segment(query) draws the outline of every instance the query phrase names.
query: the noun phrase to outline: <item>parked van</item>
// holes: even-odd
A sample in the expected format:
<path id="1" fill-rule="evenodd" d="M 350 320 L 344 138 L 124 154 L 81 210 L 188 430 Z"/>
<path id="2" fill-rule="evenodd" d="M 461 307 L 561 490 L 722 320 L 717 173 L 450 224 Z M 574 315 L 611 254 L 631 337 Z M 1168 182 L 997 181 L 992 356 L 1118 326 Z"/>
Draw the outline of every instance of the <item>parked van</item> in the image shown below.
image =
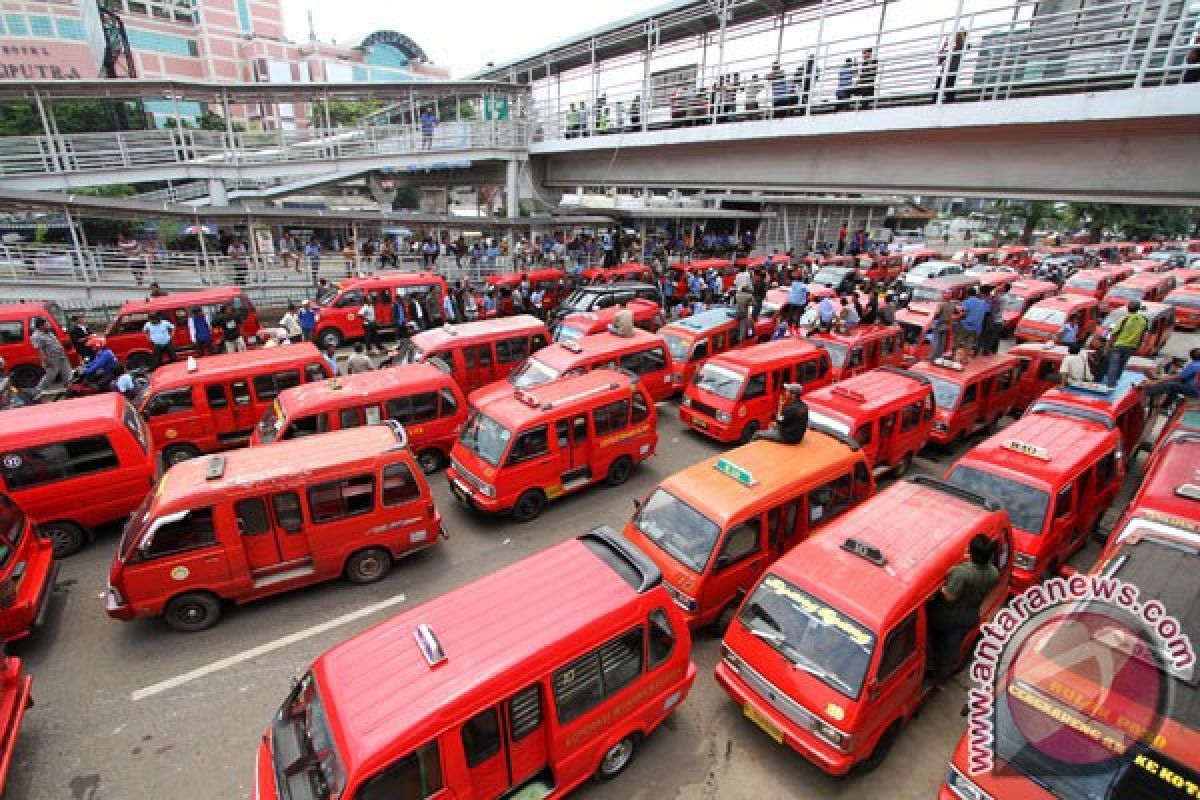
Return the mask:
<path id="1" fill-rule="evenodd" d="M 578 276 L 584 285 L 629 282 L 634 282 L 654 284 L 657 279 L 653 269 L 647 265 L 635 262 L 629 262 L 615 266 L 584 269 Z"/>
<path id="2" fill-rule="evenodd" d="M 678 370 L 682 372 L 684 386 L 688 385 L 698 370 L 708 358 L 735 348 L 753 345 L 759 340 L 757 323 L 756 336 L 748 338 L 743 337 L 745 323 L 740 324 L 733 310 L 723 307 L 705 311 L 665 325 L 659 332 L 666 342 Z M 761 324 L 763 341 L 770 340 L 770 321 Z"/>
<path id="3" fill-rule="evenodd" d="M 1114 388 L 1102 383 L 1075 383 L 1046 390 L 1029 408 L 1027 414 L 1052 414 L 1101 424 L 1120 433 L 1125 453 L 1132 455 L 1136 453 L 1148 423 L 1143 386 L 1144 376 L 1126 369 L 1119 378 Z"/>
<path id="4" fill-rule="evenodd" d="M 488 512 L 510 512 L 517 522 L 526 522 L 538 516 L 549 501 L 603 480 L 614 487 L 627 481 L 636 465 L 654 454 L 657 445 L 656 406 L 634 375 L 598 368 L 586 374 L 546 383 L 531 390 L 515 390 L 473 408 L 451 455 L 451 465 L 446 474 L 452 491 L 461 504 Z"/>
<path id="5" fill-rule="evenodd" d="M 660 567 L 668 589 L 692 628 L 713 624 L 721 630 L 752 585 L 770 563 L 825 524 L 871 496 L 876 486 L 868 463 L 855 442 L 835 432 L 812 425 L 798 444 L 759 440 L 705 460 L 666 477 L 639 505 L 624 534 Z"/>
<path id="6" fill-rule="evenodd" d="M 498 382 L 472 393 L 471 402 L 477 405 L 486 397 L 498 393 L 510 392 L 512 388 L 528 390 L 557 379 L 585 373 L 597 368 L 620 369 L 633 373 L 656 403 L 680 392 L 682 379 L 662 336 L 635 329 L 631 336 L 626 337 L 607 332 L 593 334 L 552 344 L 535 353 L 508 375 L 507 384 Z"/>
<path id="7" fill-rule="evenodd" d="M 993 541 L 1000 581 L 982 601 L 979 618 L 987 621 L 1005 602 L 1011 570 L 1011 535 L 1007 515 L 983 497 L 923 476 L 897 483 L 843 516 L 775 562 L 749 594 L 723 638 L 723 656 L 716 666 L 716 680 L 742 709 L 742 713 L 778 743 L 785 744 L 829 774 L 844 775 L 857 765 L 867 771 L 882 763 L 902 729 L 934 691 L 926 676 L 935 656 L 929 617 L 932 605 L 937 603 L 948 572 L 962 560 L 972 538 L 980 534 Z M 960 658 L 968 656 L 977 632 L 964 639 Z"/>
<path id="8" fill-rule="evenodd" d="M 410 298 L 418 304 L 421 318 L 406 320 L 423 329 L 440 324 L 442 320 L 442 301 L 448 289 L 443 276 L 430 272 L 412 272 L 384 271 L 368 277 L 347 279 L 321 293 L 316 299 L 319 309 L 315 341 L 322 350 L 330 346 L 340 347 L 347 342 L 364 338 L 364 329 L 360 311 L 364 304 L 372 305 L 380 332 L 395 331 L 394 303 L 398 297 Z"/>
<path id="9" fill-rule="evenodd" d="M 351 375 L 292 388 L 281 392 L 264 414 L 251 437 L 250 445 L 270 444 L 335 431 L 377 424 L 385 420 L 392 420 L 404 426 L 408 446 L 425 475 L 435 472 L 448 462 L 449 453 L 465 422 L 467 406 L 461 390 L 451 376 L 433 364 L 418 363 Z"/>
<path id="10" fill-rule="evenodd" d="M 1002 302 L 1002 316 L 1004 335 L 1012 335 L 1018 322 L 1030 306 L 1059 292 L 1058 284 L 1050 281 L 1028 280 L 1019 280 L 1013 282 L 1007 291 L 1001 296 Z"/>
<path id="11" fill-rule="evenodd" d="M 10 642 L 26 636 L 43 623 L 59 565 L 53 561 L 53 542 L 38 532 L 32 520 L 9 498 L 0 493 L 0 642 Z"/>
<path id="12" fill-rule="evenodd" d="M 715 270 L 721 279 L 721 289 L 726 290 L 731 288 L 736 275 L 745 268 L 735 264 L 734 260 L 726 258 L 704 258 L 685 263 L 681 262 L 672 264 L 667 272 L 668 280 L 675 286 L 675 297 L 688 297 L 688 277 L 692 274 L 697 274 L 703 279 L 710 270 Z"/>
<path id="13" fill-rule="evenodd" d="M 187 633 L 207 629 L 219 621 L 224 601 L 243 603 L 344 575 L 351 583 L 368 584 L 384 578 L 395 559 L 436 544 L 443 525 L 428 488 L 406 446 L 402 427 L 395 423 L 333 433 L 321 438 L 282 443 L 269 448 L 248 448 L 176 465 L 165 473 L 155 491 L 129 520 L 110 568 L 106 609 L 111 618 L 124 620 L 161 615 L 173 629 Z"/>
<path id="14" fill-rule="evenodd" d="M 79 358 L 65 330 L 68 322 L 63 312 L 56 304 L 49 302 L 0 305 L 0 357 L 4 362 L 6 372 L 10 375 L 12 383 L 19 388 L 31 388 L 37 385 L 44 374 L 40 355 L 31 341 L 35 320 L 45 318 L 51 331 L 59 340 L 71 364 L 79 364 Z"/>
<path id="15" fill-rule="evenodd" d="M 927 260 L 912 267 L 904 275 L 902 281 L 903 285 L 909 288 L 914 289 L 930 280 L 951 275 L 961 275 L 964 271 L 963 264 L 936 260 Z"/>
<path id="16" fill-rule="evenodd" d="M 408 347 L 403 353 L 399 363 L 415 363 L 436 359 L 446 365 L 464 393 L 505 378 L 529 356 L 547 345 L 550 337 L 544 322 L 530 315 L 518 316 L 443 326 L 422 332 L 411 337 Z"/>
<path id="17" fill-rule="evenodd" d="M 598 311 L 573 313 L 562 319 L 553 332 L 553 340 L 557 342 L 578 339 L 585 336 L 608 331 L 621 307 L 611 306 Z M 665 318 L 662 310 L 657 303 L 650 300 L 633 299 L 626 304 L 626 308 L 633 316 L 635 327 L 650 332 L 655 332 L 665 324 Z"/>
<path id="18" fill-rule="evenodd" d="M 1126 470 L 1119 435 L 1105 426 L 1076 419 L 1037 414 L 1025 416 L 970 450 L 952 466 L 945 477 L 952 485 L 983 495 L 1006 511 L 1014 529 L 1014 567 L 1011 590 L 1015 593 L 1054 575 L 1076 550 L 1082 548 L 1120 489 Z"/>
<path id="19" fill-rule="evenodd" d="M 1014 411 L 1023 412 L 1039 397 L 1046 391 L 1060 384 L 1062 380 L 1060 371 L 1062 362 L 1068 353 L 1067 346 L 1048 343 L 1026 343 L 1015 345 L 1008 349 L 1005 354 L 1018 358 L 1018 383 L 1014 401 Z"/>
<path id="20" fill-rule="evenodd" d="M 571 313 L 596 312 L 638 299 L 649 300 L 662 307 L 663 303 L 662 293 L 657 284 L 651 284 L 619 282 L 606 284 L 596 284 L 577 288 L 548 315 L 547 319 L 551 326 L 555 326 Z"/>
<path id="21" fill-rule="evenodd" d="M 1200 545 L 1200 490 L 1196 481 L 1196 468 L 1200 461 L 1200 428 L 1176 427 L 1174 434 L 1160 440 L 1147 464 L 1142 482 L 1109 536 L 1102 559 L 1113 556 L 1122 543 L 1146 532 L 1174 533 L 1191 538 L 1195 544 Z M 1191 408 L 1193 426 L 1200 425 L 1200 406 Z"/>
<path id="22" fill-rule="evenodd" d="M 770 427 L 790 387 L 802 387 L 805 392 L 832 383 L 832 373 L 828 352 L 807 340 L 792 337 L 731 351 L 712 357 L 700 368 L 685 389 L 679 412 L 682 423 L 720 442 L 749 442 L 758 431 Z"/>
<path id="23" fill-rule="evenodd" d="M 946 359 L 917 363 L 908 369 L 912 372 L 923 375 L 931 381 L 936 407 L 935 416 L 929 440 L 941 446 L 969 436 L 980 429 L 994 425 L 1001 418 L 1012 413 L 1015 405 L 1018 363 L 1016 357 L 1005 355 L 976 356 L 965 364 Z"/>
<path id="24" fill-rule="evenodd" d="M 937 307 L 931 304 L 917 303 L 896 311 L 896 323 L 904 333 L 904 351 L 901 362 L 906 365 L 921 360 L 929 360 L 933 355 L 933 333 L 937 320 Z M 946 343 L 942 351 L 951 354 L 954 350 L 955 339 L 952 327 L 945 332 Z"/>
<path id="25" fill-rule="evenodd" d="M 167 466 L 207 453 L 247 445 L 256 425 L 281 392 L 291 387 L 323 380 L 330 376 L 329 365 L 312 344 L 302 344 L 219 355 L 195 360 L 195 370 L 189 370 L 185 361 L 164 365 L 151 374 L 149 385 L 134 399 L 136 406 L 148 423 L 157 449 Z"/>
<path id="26" fill-rule="evenodd" d="M 1104 311 L 1127 306 L 1130 301 L 1154 302 L 1161 301 L 1174 287 L 1174 280 L 1169 274 L 1157 273 L 1145 273 L 1133 276 L 1113 286 L 1103 298 L 1101 304 Z"/>
<path id="27" fill-rule="evenodd" d="M 806 392 L 804 398 L 809 408 L 809 421 L 855 439 L 877 474 L 891 470 L 898 477 L 906 474 L 916 455 L 927 443 L 935 414 L 935 406 L 931 383 L 927 377 L 890 366 L 884 366 L 872 371 L 849 378 L 832 386 Z"/>
<path id="28" fill-rule="evenodd" d="M 0 490 L 19 506 L 38 526 L 40 533 L 51 540 L 56 559 L 78 552 L 93 537 L 96 528 L 124 518 L 141 502 L 154 483 L 155 461 L 151 436 L 145 421 L 119 393 L 107 393 L 94 396 L 36 405 L 5 411 L 0 429 Z"/>
<path id="29" fill-rule="evenodd" d="M 868 280 L 878 283 L 890 283 L 900 277 L 904 271 L 904 256 L 898 252 L 893 254 L 862 255 L 858 256 L 857 269 L 860 279 Z"/>
<path id="30" fill-rule="evenodd" d="M 1081 295 L 1066 294 L 1053 296 L 1035 303 L 1024 313 L 1015 328 L 1015 337 L 1018 342 L 1059 342 L 1068 319 L 1078 329 L 1077 339 L 1084 342 L 1094 329 L 1099 319 L 1099 304 L 1094 298 Z"/>
<path id="31" fill-rule="evenodd" d="M 912 302 L 939 304 L 943 302 L 949 302 L 960 304 L 966 300 L 970 293 L 970 289 L 978 289 L 981 283 L 979 276 L 974 274 L 958 274 L 929 279 L 913 289 L 912 296 Z"/>
<path id="32" fill-rule="evenodd" d="M 1200 285 L 1189 285 L 1171 291 L 1164 299 L 1164 303 L 1173 307 L 1175 311 L 1175 324 L 1180 330 L 1191 331 L 1200 329 Z"/>
<path id="33" fill-rule="evenodd" d="M 632 762 L 639 746 L 685 699 L 695 679 L 690 635 L 663 588 L 658 570 L 610 528 L 597 528 L 386 620 L 321 655 L 295 685 L 264 734 L 257 753 L 255 800 L 285 800 L 296 795 L 279 791 L 293 775 L 337 775 L 340 798 L 358 800 L 397 800 L 401 798 L 561 798 L 592 776 L 603 782 L 614 778 Z M 297 742 L 326 742 L 320 750 Z"/>
<path id="34" fill-rule="evenodd" d="M 227 305 L 242 319 L 242 334 L 248 340 L 256 334 L 260 327 L 256 311 L 249 298 L 241 288 L 224 287 L 180 293 L 128 302 L 121 306 L 105 335 L 106 345 L 130 369 L 151 369 L 155 367 L 153 348 L 143 330 L 151 315 L 155 314 L 174 325 L 173 346 L 178 356 L 185 357 L 195 352 L 188 325 L 191 309 L 201 307 L 211 320 L 215 320 L 222 306 Z M 213 325 L 213 341 L 219 348 L 222 344 L 221 329 Z"/>
<path id="35" fill-rule="evenodd" d="M 1103 269 L 1085 269 L 1077 272 L 1066 280 L 1063 287 L 1063 292 L 1067 294 L 1078 294 L 1099 300 L 1105 297 L 1111 287 L 1118 283 L 1118 278 L 1114 273 Z"/>
<path id="36" fill-rule="evenodd" d="M 1139 356 L 1154 356 L 1166 345 L 1175 328 L 1175 308 L 1165 303 L 1153 302 L 1143 302 L 1140 310 L 1148 323 L 1146 331 L 1136 352 Z M 1108 339 L 1111 332 L 1128 313 L 1127 307 L 1120 306 L 1111 310 L 1098 325 L 1095 331 L 1096 339 L 1103 341 Z"/>
<path id="37" fill-rule="evenodd" d="M 496 308 L 501 316 L 510 316 L 522 310 L 514 296 L 518 291 L 523 280 L 528 282 L 529 291 L 541 290 L 543 294 L 542 310 L 547 311 L 554 308 L 561 300 L 565 299 L 566 273 L 559 269 L 546 268 L 490 275 L 485 280 L 486 286 L 495 293 Z"/>
<path id="38" fill-rule="evenodd" d="M 900 366 L 904 363 L 905 341 L 904 329 L 894 325 L 870 325 L 858 324 L 842 332 L 836 330 L 815 332 L 807 340 L 829 352 L 833 368 L 833 380 L 838 381 L 875 369 L 883 365 Z"/>

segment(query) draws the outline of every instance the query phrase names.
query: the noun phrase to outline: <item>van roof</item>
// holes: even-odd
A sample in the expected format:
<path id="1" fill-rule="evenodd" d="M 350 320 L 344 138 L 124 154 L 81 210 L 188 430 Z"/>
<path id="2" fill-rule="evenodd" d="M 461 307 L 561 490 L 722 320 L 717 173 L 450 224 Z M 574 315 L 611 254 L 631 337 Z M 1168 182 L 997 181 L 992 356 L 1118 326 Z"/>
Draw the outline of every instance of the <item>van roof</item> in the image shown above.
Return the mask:
<path id="1" fill-rule="evenodd" d="M 1112 272 L 1106 269 L 1100 268 L 1090 268 L 1077 271 L 1068 281 L 1078 277 L 1098 279 L 1102 280 L 1112 276 Z"/>
<path id="2" fill-rule="evenodd" d="M 119 308 L 118 315 L 155 312 L 187 307 L 220 304 L 228 302 L 236 296 L 244 296 L 244 291 L 236 287 L 218 287 L 216 288 L 170 294 L 164 296 L 126 302 Z"/>
<path id="3" fill-rule="evenodd" d="M 0 316 L 25 316 L 42 313 L 48 313 L 47 310 L 52 304 L 47 301 L 40 301 L 36 302 L 5 304 L 0 304 Z"/>
<path id="4" fill-rule="evenodd" d="M 568 540 L 401 613 L 330 649 L 314 661 L 313 668 L 348 773 L 371 772 L 438 733 L 448 724 L 518 690 L 546 672 L 561 666 L 562 642 L 579 636 L 598 642 L 622 632 L 631 622 L 627 609 L 637 596 L 636 590 L 579 539 Z M 428 625 L 445 655 L 445 661 L 431 668 L 414 638 L 419 625 Z"/>
<path id="5" fill-rule="evenodd" d="M 820 533 L 800 543 L 769 568 L 774 573 L 812 591 L 819 598 L 879 633 L 889 628 L 891 622 L 918 607 L 943 580 L 951 567 L 962 562 L 968 541 L 990 517 L 997 519 L 1003 512 L 966 499 L 964 495 L 935 480 L 923 479 L 899 481 L 830 522 Z M 881 566 L 844 548 L 844 544 L 850 539 L 877 550 L 887 562 Z"/>
<path id="6" fill-rule="evenodd" d="M 1119 433 L 1088 421 L 1045 414 L 1034 414 L 1021 417 L 1011 425 L 980 443 L 966 453 L 954 466 L 969 465 L 976 467 L 985 464 L 991 467 L 988 471 L 1002 471 L 1026 484 L 1043 486 L 1055 492 L 1061 482 L 1068 480 L 1100 456 L 1113 450 L 1119 440 Z M 1017 445 L 1027 445 L 1038 452 L 1023 452 Z"/>
<path id="7" fill-rule="evenodd" d="M 591 358 L 619 353 L 632 349 L 647 347 L 657 344 L 666 347 L 661 336 L 635 328 L 630 336 L 620 336 L 607 331 L 587 335 L 565 342 L 553 343 L 531 355 L 546 366 L 562 370 L 568 369 Z"/>
<path id="8" fill-rule="evenodd" d="M 1120 375 L 1116 386 L 1106 391 L 1097 384 L 1090 385 L 1086 388 L 1070 385 L 1050 388 L 1037 398 L 1035 402 L 1055 402 L 1081 406 L 1097 410 L 1112 416 L 1116 415 L 1116 410 L 1131 400 L 1137 401 L 1138 386 L 1146 380 L 1145 375 L 1127 370 Z"/>
<path id="9" fill-rule="evenodd" d="M 298 343 L 280 347 L 260 348 L 233 353 L 222 353 L 195 359 L 196 371 L 188 372 L 186 360 L 180 360 L 163 365 L 151 373 L 149 390 L 147 396 L 159 390 L 197 383 L 203 380 L 242 377 L 249 377 L 261 367 L 282 367 L 299 366 L 314 362 L 324 364 L 323 357 L 312 343 Z"/>
<path id="10" fill-rule="evenodd" d="M 1167 316 L 1173 316 L 1175 312 L 1174 307 L 1164 302 L 1148 301 L 1139 301 L 1141 306 L 1139 310 L 1147 317 L 1148 321 L 1152 321 L 1160 317 Z M 1120 314 L 1122 318 L 1128 311 L 1127 306 L 1123 305 L 1110 310 L 1105 317 Z"/>
<path id="11" fill-rule="evenodd" d="M 884 367 L 845 379 L 833 385 L 823 387 L 804 393 L 804 400 L 811 406 L 825 407 L 850 416 L 858 416 L 858 412 L 873 413 L 883 410 L 897 402 L 908 403 L 931 392 L 928 379 L 924 376 L 898 369 Z"/>
<path id="12" fill-rule="evenodd" d="M 250 492 L 261 492 L 267 485 L 273 490 L 306 485 L 327 474 L 339 474 L 344 467 L 370 461 L 388 451 L 401 449 L 396 429 L 391 425 L 381 423 L 282 442 L 268 446 L 244 448 L 187 460 L 170 467 L 161 478 L 155 499 L 156 514 Z M 210 465 L 224 462 L 220 477 L 208 479 Z"/>
<path id="13" fill-rule="evenodd" d="M 958 369 L 928 361 L 921 361 L 908 367 L 909 371 L 956 382 L 966 383 L 984 374 L 1010 367 L 1015 367 L 1018 363 L 1016 357 L 1006 354 L 999 354 L 973 357 Z"/>
<path id="14" fill-rule="evenodd" d="M 1120 287 L 1141 288 L 1152 288 L 1169 281 L 1173 281 L 1173 276 L 1166 272 L 1143 272 L 1134 275 L 1118 283 L 1114 288 Z"/>
<path id="15" fill-rule="evenodd" d="M 829 341 L 852 345 L 875 339 L 880 339 L 896 335 L 900 335 L 904 332 L 899 326 L 876 324 L 860 324 L 851 327 L 844 333 L 833 331 L 822 331 L 811 334 L 808 338 L 812 340 L 820 340 Z"/>
<path id="16" fill-rule="evenodd" d="M 1068 314 L 1080 308 L 1099 305 L 1097 299 L 1089 295 L 1071 294 L 1060 294 L 1040 300 L 1030 308 L 1046 309 L 1045 308 L 1061 310 Z"/>
<path id="17" fill-rule="evenodd" d="M 474 342 L 508 334 L 546 332 L 545 323 L 531 315 L 517 315 L 510 317 L 505 317 L 455 324 L 448 324 L 417 333 L 411 337 L 411 343 L 425 351 L 433 351 L 446 344 Z"/>
<path id="18" fill-rule="evenodd" d="M 750 370 L 759 367 L 793 363 L 797 359 L 805 357 L 818 357 L 823 349 L 802 338 L 790 337 L 723 352 L 709 359 L 706 363 L 728 366 Z"/>
<path id="19" fill-rule="evenodd" d="M 1009 291 L 1019 294 L 1032 294 L 1044 291 L 1051 291 L 1058 292 L 1058 285 L 1050 281 L 1028 280 L 1016 280 L 1011 285 Z"/>
<path id="20" fill-rule="evenodd" d="M 736 322 L 736 314 L 732 308 L 721 307 L 707 310 L 673 322 L 664 327 L 675 330 L 681 330 L 688 333 L 706 333 L 727 324 Z"/>
<path id="21" fill-rule="evenodd" d="M 430 272 L 409 272 L 391 270 L 364 277 L 348 278 L 338 282 L 336 288 L 340 290 L 361 289 L 365 290 L 390 288 L 395 285 L 422 285 L 431 283 L 444 284 L 444 278 L 440 275 Z"/>
<path id="22" fill-rule="evenodd" d="M 1155 454 L 1151 469 L 1129 506 L 1130 512 L 1135 514 L 1139 511 L 1150 511 L 1182 517 L 1188 521 L 1194 530 L 1200 531 L 1200 500 L 1178 494 L 1182 486 L 1200 486 L 1200 479 L 1197 474 L 1197 466 L 1200 462 L 1200 433 L 1185 433 L 1163 444 L 1160 450 Z M 1190 513 L 1181 513 L 1190 508 Z"/>
<path id="23" fill-rule="evenodd" d="M 62 441 L 105 432 L 122 425 L 122 415 L 128 404 L 122 395 L 114 392 L 23 407 L 3 411 L 0 439 L 5 446 L 30 447 L 49 441 Z"/>
<path id="24" fill-rule="evenodd" d="M 981 283 L 979 274 L 952 274 L 926 280 L 922 285 L 923 287 L 940 288 L 956 288 L 960 286 L 977 286 Z"/>
<path id="25" fill-rule="evenodd" d="M 848 466 L 864 460 L 863 454 L 836 438 L 811 428 L 799 444 L 786 444 L 764 440 L 754 441 L 696 463 L 665 478 L 660 486 L 703 512 L 724 528 L 750 505 L 774 506 L 793 495 L 796 483 L 818 483 L 845 471 Z M 720 460 L 747 472 L 755 483 L 749 486 L 717 469 Z"/>
<path id="26" fill-rule="evenodd" d="M 431 383 L 436 388 L 456 386 L 453 377 L 431 363 L 418 362 L 299 385 L 280 392 L 277 399 L 284 412 L 291 414 L 303 409 L 342 407 L 359 401 L 381 396 L 391 397 L 409 390 L 428 389 Z"/>
<path id="27" fill-rule="evenodd" d="M 508 391 L 488 398 L 479 410 L 515 431 L 521 429 L 528 421 L 545 420 L 544 414 L 548 410 L 561 411 L 588 410 L 602 398 L 612 399 L 612 392 L 627 394 L 634 381 L 629 374 L 608 369 L 597 369 L 584 374 L 553 381 L 528 389 Z"/>

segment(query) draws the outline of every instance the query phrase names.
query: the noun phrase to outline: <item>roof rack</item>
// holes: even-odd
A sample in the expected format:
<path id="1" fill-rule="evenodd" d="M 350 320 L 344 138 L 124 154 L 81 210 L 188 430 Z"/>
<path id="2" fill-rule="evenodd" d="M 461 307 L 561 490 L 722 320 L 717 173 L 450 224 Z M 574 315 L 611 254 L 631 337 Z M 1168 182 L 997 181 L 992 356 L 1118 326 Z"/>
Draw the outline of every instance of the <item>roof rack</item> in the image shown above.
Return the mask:
<path id="1" fill-rule="evenodd" d="M 577 354 L 582 352 L 582 347 L 576 340 L 564 340 L 559 342 L 558 342 L 564 349 Z"/>
<path id="2" fill-rule="evenodd" d="M 983 509 L 990 512 L 1000 510 L 999 506 L 983 495 L 930 476 L 918 475 L 907 479 L 908 483 L 934 489 L 966 501 Z"/>
<path id="3" fill-rule="evenodd" d="M 862 393 L 844 386 L 835 384 L 831 389 L 832 394 L 839 396 L 861 403 L 867 400 L 866 396 Z"/>
<path id="4" fill-rule="evenodd" d="M 931 381 L 927 376 L 898 367 L 891 365 L 882 365 L 876 368 L 878 371 L 882 371 L 901 376 L 914 380 L 924 385 L 931 385 Z"/>
<path id="5" fill-rule="evenodd" d="M 863 542 L 853 537 L 848 538 L 840 545 L 841 549 L 851 553 L 877 566 L 881 567 L 887 565 L 887 560 L 879 546 Z"/>

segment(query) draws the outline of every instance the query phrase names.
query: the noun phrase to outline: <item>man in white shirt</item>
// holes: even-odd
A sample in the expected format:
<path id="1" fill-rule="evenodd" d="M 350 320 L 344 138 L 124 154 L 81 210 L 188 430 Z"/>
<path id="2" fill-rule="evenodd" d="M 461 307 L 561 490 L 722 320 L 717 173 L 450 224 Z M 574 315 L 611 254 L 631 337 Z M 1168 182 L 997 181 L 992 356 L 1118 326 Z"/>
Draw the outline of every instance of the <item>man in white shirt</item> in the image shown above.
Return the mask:
<path id="1" fill-rule="evenodd" d="M 1068 354 L 1063 360 L 1059 371 L 1064 384 L 1072 382 L 1094 382 L 1095 379 L 1089 364 L 1089 353 L 1083 349 L 1082 344 L 1078 342 L 1072 342 L 1068 347 Z"/>
<path id="2" fill-rule="evenodd" d="M 379 336 L 375 309 L 370 296 L 359 309 L 359 314 L 362 318 L 364 331 L 364 343 L 367 349 L 373 351 L 381 351 L 382 347 Z"/>

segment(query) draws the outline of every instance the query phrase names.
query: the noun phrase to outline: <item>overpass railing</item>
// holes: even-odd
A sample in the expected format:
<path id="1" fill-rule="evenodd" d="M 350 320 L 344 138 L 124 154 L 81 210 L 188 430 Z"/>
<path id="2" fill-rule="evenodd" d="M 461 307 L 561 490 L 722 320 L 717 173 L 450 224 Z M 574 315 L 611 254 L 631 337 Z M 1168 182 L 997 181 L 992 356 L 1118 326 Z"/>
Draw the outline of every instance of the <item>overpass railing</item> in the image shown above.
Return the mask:
<path id="1" fill-rule="evenodd" d="M 99 170 L 133 169 L 171 165 L 222 167 L 324 162 L 339 160 L 479 150 L 523 150 L 529 142 L 529 124 L 523 119 L 439 123 L 429 136 L 416 125 L 389 125 L 297 131 L 229 132 L 170 128 L 146 131 L 4 137 L 0 142 L 0 176 L 55 173 L 80 173 Z"/>
<path id="2" fill-rule="evenodd" d="M 815 38 L 799 46 L 778 46 L 786 37 L 770 28 L 740 32 L 731 27 L 723 51 L 737 56 L 712 59 L 712 45 L 706 53 L 669 52 L 668 58 L 653 56 L 641 73 L 618 82 L 607 77 L 632 73 L 600 63 L 595 81 L 562 77 L 561 86 L 588 84 L 571 93 L 546 85 L 535 88 L 536 141 L 892 107 L 1002 100 L 1129 88 L 1147 88 L 1200 80 L 1200 64 L 1187 64 L 1188 53 L 1200 46 L 1196 40 L 1200 6 L 1185 0 L 1114 0 L 1056 14 L 1038 13 L 1039 0 L 1000 2 L 988 9 L 923 24 L 898 25 L 840 38 L 822 37 L 820 31 L 834 27 L 824 21 Z M 904 3 L 891 3 L 893 17 L 900 18 Z M 675 80 L 664 78 L 664 71 L 655 72 L 660 60 Z"/>

